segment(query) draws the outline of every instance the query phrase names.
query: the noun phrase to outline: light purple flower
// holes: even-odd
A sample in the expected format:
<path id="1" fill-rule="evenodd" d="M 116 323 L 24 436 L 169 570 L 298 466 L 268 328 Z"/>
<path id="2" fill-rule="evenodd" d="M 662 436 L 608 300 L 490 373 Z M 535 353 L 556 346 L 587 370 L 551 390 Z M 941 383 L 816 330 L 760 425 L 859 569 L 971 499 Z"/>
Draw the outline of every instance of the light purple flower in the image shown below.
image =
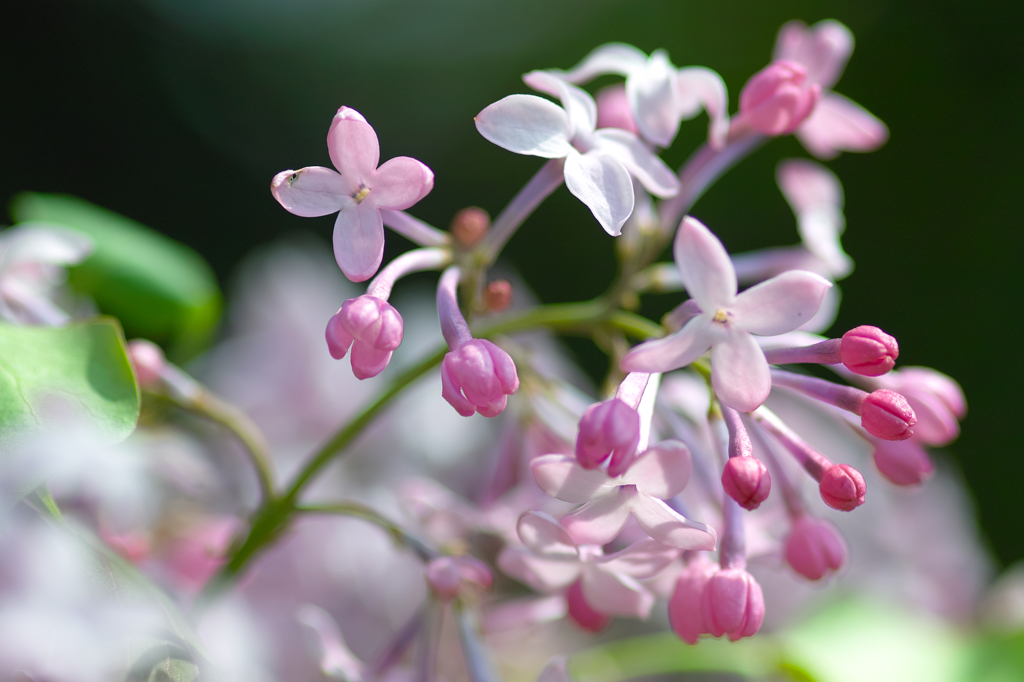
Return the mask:
<path id="1" fill-rule="evenodd" d="M 807 321 L 818 308 L 831 283 L 819 276 L 806 271 L 788 271 L 737 295 L 737 280 L 731 261 L 720 241 L 696 219 L 688 216 L 683 220 L 675 240 L 675 260 L 685 287 L 702 312 L 688 321 L 680 330 L 665 338 L 644 343 L 631 350 L 619 364 L 625 372 L 666 372 L 690 364 L 711 348 L 712 382 L 721 403 L 743 412 L 749 412 L 763 403 L 772 388 L 768 363 L 752 334 L 771 336 L 791 331 Z"/>
<path id="2" fill-rule="evenodd" d="M 563 173 L 567 188 L 590 209 L 605 231 L 616 237 L 633 209 L 634 197 L 631 174 L 651 193 L 664 198 L 678 193 L 679 185 L 675 174 L 634 135 L 619 128 L 596 129 L 596 104 L 588 93 L 547 72 L 535 71 L 524 76 L 524 81 L 534 89 L 559 98 L 563 106 L 533 95 L 511 95 L 485 108 L 476 117 L 476 127 L 482 136 L 499 146 L 512 152 L 552 159 L 565 159 Z"/>
<path id="3" fill-rule="evenodd" d="M 339 266 L 351 281 L 364 281 L 375 273 L 382 260 L 384 240 L 382 209 L 400 210 L 412 206 L 432 190 L 434 178 L 433 172 L 422 163 L 409 157 L 396 157 L 379 166 L 379 146 L 376 133 L 361 114 L 348 107 L 341 107 L 333 119 L 327 138 L 329 155 L 337 171 L 317 166 L 283 171 L 274 177 L 271 187 L 272 194 L 287 211 L 303 217 L 314 217 L 339 212 L 333 236 L 335 256 Z"/>

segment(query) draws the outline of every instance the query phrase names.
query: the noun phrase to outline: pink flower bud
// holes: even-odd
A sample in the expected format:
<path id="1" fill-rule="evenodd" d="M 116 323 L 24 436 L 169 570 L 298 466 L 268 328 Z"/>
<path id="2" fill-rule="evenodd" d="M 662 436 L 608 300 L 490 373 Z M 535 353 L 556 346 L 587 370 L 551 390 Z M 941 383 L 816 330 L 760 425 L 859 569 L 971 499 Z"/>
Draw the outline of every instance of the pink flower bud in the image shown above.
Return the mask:
<path id="1" fill-rule="evenodd" d="M 633 118 L 626 93 L 625 86 L 621 84 L 604 87 L 596 94 L 597 116 L 596 128 L 619 128 L 638 135 L 639 131 Z"/>
<path id="2" fill-rule="evenodd" d="M 336 359 L 342 359 L 351 347 L 351 362 L 354 375 L 361 380 L 376 376 L 388 365 L 393 352 L 401 343 L 405 329 L 401 316 L 389 303 L 371 295 L 363 295 L 345 302 L 340 310 L 329 320 L 326 331 L 326 338 L 330 354 Z"/>
<path id="3" fill-rule="evenodd" d="M 897 485 L 906 486 L 918 485 L 930 477 L 934 471 L 933 465 L 925 449 L 913 441 L 903 441 L 895 442 L 878 440 L 875 444 L 873 458 L 877 469 L 891 482 Z"/>
<path id="4" fill-rule="evenodd" d="M 701 603 L 702 615 L 709 632 L 716 637 L 726 635 L 733 641 L 756 634 L 762 623 L 765 611 L 762 591 L 758 583 L 745 569 L 739 568 L 722 569 L 710 577 L 703 591 Z"/>
<path id="5" fill-rule="evenodd" d="M 806 516 L 800 516 L 794 522 L 790 533 L 785 542 L 785 560 L 796 572 L 810 580 L 820 580 L 830 571 L 839 571 L 845 563 L 847 552 L 846 544 L 837 530 L 827 521 Z"/>
<path id="6" fill-rule="evenodd" d="M 445 601 L 451 601 L 460 595 L 465 585 L 470 585 L 478 589 L 488 589 L 494 580 L 489 568 L 482 562 L 472 557 L 466 556 L 443 556 L 431 560 L 425 568 L 425 575 L 428 585 L 439 598 Z"/>
<path id="7" fill-rule="evenodd" d="M 698 554 L 679 575 L 668 605 L 668 615 L 671 628 L 682 640 L 695 645 L 701 634 L 710 633 L 703 616 L 701 605 L 702 594 L 709 579 L 718 569 L 701 554 Z"/>
<path id="8" fill-rule="evenodd" d="M 896 441 L 909 439 L 913 434 L 912 428 L 917 422 L 916 415 L 905 398 L 901 394 L 885 389 L 879 389 L 866 396 L 860 409 L 861 421 L 863 427 L 871 434 L 881 439 Z"/>
<path id="9" fill-rule="evenodd" d="M 845 464 L 833 465 L 826 471 L 819 482 L 819 490 L 823 501 L 831 507 L 841 511 L 851 511 L 865 502 L 866 485 L 862 475 L 854 468 Z"/>
<path id="10" fill-rule="evenodd" d="M 609 615 L 594 610 L 586 600 L 583 593 L 581 581 L 577 580 L 569 586 L 566 592 L 566 596 L 569 617 L 583 629 L 595 633 L 601 631 L 610 623 L 611 619 Z"/>
<path id="11" fill-rule="evenodd" d="M 635 453 L 640 438 L 640 422 L 638 413 L 621 399 L 615 398 L 589 406 L 580 420 L 575 449 L 577 460 L 584 469 L 594 469 L 611 456 L 618 462 L 631 458 Z"/>
<path id="12" fill-rule="evenodd" d="M 458 243 L 465 247 L 472 247 L 481 240 L 489 228 L 491 222 L 489 214 L 483 209 L 476 207 L 468 207 L 459 211 L 454 217 L 450 226 L 450 230 Z"/>
<path id="13" fill-rule="evenodd" d="M 866 376 L 879 376 L 888 372 L 894 367 L 899 351 L 896 339 L 875 326 L 863 325 L 849 331 L 843 335 L 841 345 L 841 355 L 843 364 L 854 373 Z"/>
<path id="14" fill-rule="evenodd" d="M 493 312 L 502 312 L 510 307 L 512 300 L 512 288 L 510 283 L 506 280 L 497 280 L 489 283 L 484 290 L 484 299 L 487 309 Z"/>
<path id="15" fill-rule="evenodd" d="M 145 389 L 152 389 L 158 386 L 161 380 L 161 375 L 167 363 L 162 349 L 154 343 L 144 339 L 134 339 L 128 343 L 128 357 L 134 369 L 139 386 Z"/>
<path id="16" fill-rule="evenodd" d="M 495 417 L 505 409 L 508 396 L 518 390 L 519 382 L 515 365 L 506 352 L 492 342 L 482 339 L 471 339 L 446 354 L 441 364 L 442 396 L 463 416 L 471 416 L 476 412 L 486 417 Z"/>
<path id="17" fill-rule="evenodd" d="M 749 125 L 765 135 L 775 136 L 791 134 L 811 114 L 820 96 L 820 86 L 816 84 L 808 86 L 806 82 L 806 70 L 799 63 L 780 59 L 753 76 L 743 88 L 740 98 L 740 113 Z"/>
<path id="18" fill-rule="evenodd" d="M 753 456 L 730 457 L 723 470 L 722 477 L 722 484 L 725 492 L 743 508 L 749 510 L 755 510 L 768 497 L 771 487 L 771 477 L 765 465 Z"/>

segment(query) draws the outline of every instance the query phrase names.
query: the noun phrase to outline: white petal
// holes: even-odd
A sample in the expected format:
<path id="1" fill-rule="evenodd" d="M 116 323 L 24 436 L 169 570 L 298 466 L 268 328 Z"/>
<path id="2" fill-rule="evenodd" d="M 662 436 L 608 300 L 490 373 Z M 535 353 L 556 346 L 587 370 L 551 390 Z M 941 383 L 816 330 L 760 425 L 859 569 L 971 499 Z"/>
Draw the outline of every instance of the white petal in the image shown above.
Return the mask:
<path id="1" fill-rule="evenodd" d="M 609 478 L 602 469 L 588 470 L 581 467 L 574 456 L 551 454 L 537 457 L 530 461 L 530 468 L 539 487 L 553 497 L 567 502 L 584 503 L 603 493 L 610 492 L 620 484 L 616 479 Z"/>
<path id="2" fill-rule="evenodd" d="M 383 222 L 378 209 L 369 202 L 356 203 L 351 198 L 347 197 L 336 221 L 333 236 L 333 243 L 336 260 L 346 277 L 355 282 L 365 281 L 375 274 L 382 260 L 384 244 Z"/>
<path id="3" fill-rule="evenodd" d="M 764 355 L 753 336 L 745 331 L 733 327 L 726 338 L 716 342 L 712 350 L 712 382 L 716 393 L 723 404 L 742 412 L 749 412 L 760 406 L 768 396 L 771 390 L 771 379 L 768 364 Z"/>
<path id="4" fill-rule="evenodd" d="M 690 364 L 706 352 L 711 346 L 714 336 L 709 315 L 703 314 L 692 319 L 678 331 L 667 337 L 643 343 L 630 350 L 620 363 L 620 368 L 627 372 L 668 372 Z"/>
<path id="5" fill-rule="evenodd" d="M 675 69 L 664 50 L 658 50 L 650 56 L 643 68 L 634 70 L 629 76 L 626 82 L 626 91 L 631 111 L 638 128 L 645 138 L 662 147 L 669 147 L 678 131 L 680 120 L 680 108 L 675 80 Z"/>
<path id="6" fill-rule="evenodd" d="M 321 167 L 308 167 L 296 171 L 288 170 L 277 174 L 272 180 L 271 191 L 273 195 L 284 208 L 293 214 L 304 217 L 316 217 L 330 214 L 340 210 L 352 194 L 350 183 L 334 170 Z"/>
<path id="7" fill-rule="evenodd" d="M 0 267 L 6 268 L 17 263 L 40 263 L 65 266 L 78 264 L 92 252 L 93 242 L 87 235 L 75 230 L 54 225 L 39 223 L 23 223 L 15 227 L 0 232 Z"/>
<path id="8" fill-rule="evenodd" d="M 692 471 L 692 463 L 689 451 L 683 444 L 677 441 L 669 440 L 654 445 L 639 456 L 621 478 L 622 484 L 635 484 L 640 493 L 661 499 L 668 499 L 675 496 L 685 488 Z"/>
<path id="9" fill-rule="evenodd" d="M 637 494 L 630 501 L 630 506 L 635 519 L 645 532 L 658 542 L 685 550 L 714 550 L 716 543 L 716 537 L 714 529 L 702 523 L 687 519 L 673 510 L 663 501 Z"/>
<path id="10" fill-rule="evenodd" d="M 581 562 L 535 556 L 524 548 L 507 546 L 499 555 L 497 564 L 502 572 L 526 584 L 538 592 L 546 593 L 561 589 L 575 581 L 581 572 L 582 566 Z"/>
<path id="11" fill-rule="evenodd" d="M 841 301 L 841 291 L 838 285 L 834 284 L 831 288 L 827 290 L 819 308 L 809 320 L 797 329 L 801 332 L 809 332 L 815 334 L 823 333 L 830 328 L 836 319 Z M 756 337 L 759 338 L 780 338 L 778 337 Z"/>
<path id="12" fill-rule="evenodd" d="M 736 275 L 727 252 L 721 242 L 708 228 L 691 216 L 686 216 L 679 227 L 674 244 L 674 257 L 686 290 L 704 312 L 712 314 L 719 308 L 729 306 L 734 300 L 737 289 Z"/>
<path id="13" fill-rule="evenodd" d="M 710 148 L 718 150 L 724 147 L 727 139 L 729 127 L 728 104 L 728 96 L 725 83 L 717 73 L 704 67 L 688 67 L 677 71 L 676 83 L 681 119 L 686 120 L 697 115 L 702 107 L 707 112 L 709 119 L 709 129 L 708 140 Z"/>
<path id="14" fill-rule="evenodd" d="M 595 49 L 589 54 L 576 66 L 562 74 L 562 78 L 568 82 L 578 84 L 587 82 L 599 75 L 612 74 L 627 76 L 634 70 L 643 67 L 647 61 L 647 57 L 643 52 L 631 45 L 620 43 L 608 43 Z"/>
<path id="15" fill-rule="evenodd" d="M 613 236 L 618 236 L 624 223 L 632 212 L 634 200 L 633 189 L 629 173 L 619 161 L 608 155 L 597 153 L 583 155 L 573 152 L 567 156 L 564 169 L 564 177 L 567 188 L 589 208 L 604 230 Z"/>
<path id="16" fill-rule="evenodd" d="M 826 292 L 833 284 L 819 275 L 806 271 L 794 270 L 782 273 L 739 294 L 731 309 L 734 314 L 737 326 L 754 334 L 770 336 L 792 331 L 807 322 L 819 308 Z"/>
<path id="17" fill-rule="evenodd" d="M 536 554 L 551 557 L 561 558 L 578 556 L 578 549 L 569 534 L 556 520 L 546 513 L 529 511 L 522 514 L 517 524 L 517 532 L 520 539 L 527 548 Z"/>
<path id="18" fill-rule="evenodd" d="M 680 554 L 680 550 L 651 539 L 639 541 L 620 551 L 610 555 L 596 559 L 595 563 L 607 572 L 626 575 L 639 580 L 645 580 L 655 575 L 672 563 Z"/>
<path id="19" fill-rule="evenodd" d="M 588 604 L 596 610 L 609 615 L 647 619 L 654 602 L 654 596 L 633 579 L 625 575 L 609 573 L 594 565 L 588 565 L 583 571 L 582 586 L 583 594 Z"/>
<path id="20" fill-rule="evenodd" d="M 861 106 L 837 93 L 829 92 L 822 96 L 811 114 L 796 131 L 795 135 L 809 152 L 820 159 L 832 159 L 842 151 L 865 152 L 873 151 L 881 146 L 887 141 L 889 133 L 885 124 Z"/>
<path id="21" fill-rule="evenodd" d="M 673 196 L 679 192 L 679 181 L 674 172 L 657 156 L 648 149 L 638 138 L 628 131 L 615 128 L 606 128 L 596 132 L 593 137 L 594 151 L 611 155 L 624 165 L 629 172 L 640 181 L 647 190 L 662 199 Z"/>
<path id="22" fill-rule="evenodd" d="M 617 493 L 599 498 L 584 505 L 574 512 L 562 518 L 561 523 L 575 541 L 580 544 L 604 545 L 611 541 L 619 534 L 629 517 L 628 496 L 623 494 L 621 489 Z"/>
<path id="23" fill-rule="evenodd" d="M 480 112 L 475 119 L 476 126 L 481 135 L 493 143 L 512 152 L 546 158 L 563 158 L 573 149 L 569 142 L 572 132 L 568 116 L 562 108 L 546 99 L 531 95 L 511 95 L 490 105 Z"/>
<path id="24" fill-rule="evenodd" d="M 821 204 L 825 204 L 842 208 L 844 201 L 843 189 L 839 180 L 834 173 L 822 164 L 804 159 L 786 159 L 779 163 L 776 172 L 777 183 L 794 213 L 798 216 L 809 208 Z"/>
<path id="25" fill-rule="evenodd" d="M 596 125 L 597 113 L 596 104 L 592 97 L 585 91 L 567 82 L 551 72 L 541 71 L 533 71 L 523 76 L 524 82 L 534 89 L 559 98 L 570 122 L 571 129 L 570 138 L 578 134 L 586 135 L 594 131 Z"/>

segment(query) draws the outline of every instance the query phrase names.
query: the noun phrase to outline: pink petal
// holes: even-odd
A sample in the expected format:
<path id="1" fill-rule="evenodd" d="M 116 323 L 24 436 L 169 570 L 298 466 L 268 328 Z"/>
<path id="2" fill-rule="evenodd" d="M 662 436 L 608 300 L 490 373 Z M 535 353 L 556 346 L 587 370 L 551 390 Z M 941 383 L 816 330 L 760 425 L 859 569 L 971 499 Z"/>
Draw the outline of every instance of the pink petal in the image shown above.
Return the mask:
<path id="1" fill-rule="evenodd" d="M 690 364 L 706 352 L 711 346 L 715 334 L 707 315 L 703 315 L 692 319 L 681 329 L 667 337 L 643 343 L 630 350 L 620 363 L 620 368 L 626 372 L 667 372 Z"/>
<path id="2" fill-rule="evenodd" d="M 351 364 L 354 376 L 361 380 L 374 377 L 381 373 L 388 365 L 392 355 L 392 351 L 378 349 L 369 344 L 356 341 L 352 344 L 351 357 Z"/>
<path id="3" fill-rule="evenodd" d="M 333 236 L 334 251 L 337 263 L 349 280 L 356 282 L 363 281 L 373 276 L 379 267 L 383 256 L 384 240 L 383 223 L 378 208 L 368 202 L 356 203 L 350 199 L 346 199 L 336 221 Z"/>
<path id="4" fill-rule="evenodd" d="M 800 215 L 809 208 L 822 204 L 842 208 L 844 203 L 843 189 L 838 179 L 833 172 L 821 164 L 806 159 L 788 159 L 779 163 L 776 173 L 777 184 L 796 215 Z"/>
<path id="5" fill-rule="evenodd" d="M 476 413 L 476 406 L 466 399 L 458 385 L 449 372 L 446 364 L 442 363 L 440 370 L 442 383 L 442 396 L 462 417 L 470 417 Z"/>
<path id="6" fill-rule="evenodd" d="M 530 467 L 537 484 L 547 493 L 553 497 L 567 502 L 582 503 L 589 501 L 598 495 L 609 492 L 618 487 L 617 481 L 608 477 L 606 473 L 599 469 L 589 470 L 583 469 L 578 463 L 575 457 L 555 454 L 550 454 L 534 458 L 530 463 Z"/>
<path id="7" fill-rule="evenodd" d="M 641 68 L 647 63 L 647 56 L 634 46 L 622 43 L 609 43 L 594 49 L 576 66 L 562 74 L 562 78 L 568 82 L 578 84 L 587 82 L 600 75 L 613 74 L 624 76 L 630 75 L 635 69 Z"/>
<path id="8" fill-rule="evenodd" d="M 805 271 L 795 270 L 782 273 L 739 294 L 732 308 L 737 326 L 754 334 L 772 336 L 792 331 L 809 321 L 821 304 L 826 292 L 833 284 L 819 275 Z"/>
<path id="9" fill-rule="evenodd" d="M 577 544 L 604 545 L 614 539 L 622 529 L 628 519 L 630 510 L 627 496 L 622 493 L 620 488 L 619 492 L 599 498 L 584 505 L 572 513 L 562 518 L 561 524 Z"/>
<path id="10" fill-rule="evenodd" d="M 549 557 L 562 558 L 578 557 L 578 550 L 576 544 L 566 529 L 547 513 L 530 511 L 522 514 L 517 524 L 517 532 L 520 539 L 527 548 L 536 554 Z"/>
<path id="11" fill-rule="evenodd" d="M 823 95 L 812 113 L 794 133 L 810 153 L 821 159 L 832 159 L 842 151 L 867 152 L 876 150 L 886 142 L 889 134 L 888 129 L 884 123 L 858 104 L 837 93 L 830 92 Z"/>
<path id="12" fill-rule="evenodd" d="M 582 591 L 586 600 L 595 610 L 611 615 L 644 619 L 648 617 L 655 600 L 652 594 L 628 576 L 606 572 L 596 565 L 589 565 L 584 568 L 582 579 Z"/>
<path id="13" fill-rule="evenodd" d="M 690 451 L 681 442 L 669 440 L 658 443 L 640 455 L 621 478 L 622 483 L 635 484 L 640 493 L 661 499 L 668 499 L 675 496 L 685 488 L 692 470 Z"/>
<path id="14" fill-rule="evenodd" d="M 677 71 L 676 86 L 679 97 L 680 115 L 683 120 L 695 117 L 702 107 L 707 112 L 709 119 L 708 145 L 717 151 L 725 146 L 729 129 L 728 98 L 726 85 L 717 73 L 704 67 L 689 67 Z"/>
<path id="15" fill-rule="evenodd" d="M 327 141 L 329 154 L 333 164 L 340 173 L 355 182 L 361 181 L 368 177 L 376 170 L 379 160 L 379 145 L 377 136 L 373 128 L 359 115 L 358 118 L 349 116 L 347 112 L 355 111 L 344 107 L 336 114 L 329 131 Z"/>
<path id="16" fill-rule="evenodd" d="M 409 157 L 396 157 L 384 163 L 370 178 L 368 184 L 371 190 L 366 198 L 379 208 L 395 210 L 402 210 L 414 205 L 433 189 L 434 178 L 433 172 L 424 164 Z"/>
<path id="17" fill-rule="evenodd" d="M 523 548 L 507 546 L 499 555 L 497 565 L 502 572 L 526 584 L 538 592 L 546 593 L 561 589 L 575 581 L 581 572 L 582 564 L 577 561 L 571 561 L 535 556 Z"/>
<path id="18" fill-rule="evenodd" d="M 348 185 L 336 171 L 321 167 L 307 167 L 297 171 L 287 170 L 277 174 L 272 180 L 271 191 L 275 199 L 289 212 L 304 217 L 314 217 L 326 215 L 339 211 L 349 198 Z"/>
<path id="19" fill-rule="evenodd" d="M 717 539 L 714 529 L 705 524 L 687 519 L 673 510 L 663 501 L 636 493 L 630 501 L 629 506 L 637 522 L 651 538 L 666 545 L 686 550 L 701 550 L 710 551 L 715 548 Z"/>
<path id="20" fill-rule="evenodd" d="M 613 236 L 618 236 L 624 223 L 632 212 L 634 203 L 633 188 L 629 173 L 621 163 L 611 156 L 595 151 L 584 155 L 574 152 L 567 156 L 564 168 L 564 177 L 567 188 L 589 208 L 604 230 Z"/>
<path id="21" fill-rule="evenodd" d="M 728 336 L 714 345 L 712 349 L 712 382 L 716 393 L 722 403 L 741 412 L 749 412 L 760 406 L 768 396 L 771 390 L 771 380 L 769 368 L 763 352 L 752 335 L 744 331 L 733 328 L 729 330 Z"/>
<path id="22" fill-rule="evenodd" d="M 686 216 L 679 227 L 674 244 L 674 257 L 686 290 L 704 312 L 712 313 L 718 308 L 730 305 L 736 296 L 737 284 L 735 273 L 730 259 L 724 247 L 715 235 L 699 221 L 690 216 Z"/>
<path id="23" fill-rule="evenodd" d="M 549 100 L 531 95 L 510 95 L 487 107 L 474 118 L 477 129 L 484 138 L 503 148 L 516 153 L 537 156 L 544 158 L 563 158 L 573 150 L 569 142 L 572 134 L 569 118 L 564 110 Z"/>
<path id="24" fill-rule="evenodd" d="M 567 668 L 567 658 L 564 656 L 557 656 L 550 660 L 541 672 L 536 682 L 573 682 L 569 674 Z"/>
<path id="25" fill-rule="evenodd" d="M 907 391 L 904 396 L 918 419 L 914 429 L 914 434 L 917 440 L 932 446 L 946 446 L 958 437 L 960 430 L 959 423 L 956 417 L 949 409 L 948 405 L 936 395 L 923 391 Z"/>
<path id="26" fill-rule="evenodd" d="M 803 22 L 793 21 L 786 24 L 781 28 L 776 44 L 774 56 L 776 60 L 787 59 L 799 62 L 806 68 L 809 82 L 820 84 L 823 89 L 831 88 L 839 79 L 853 50 L 854 37 L 847 27 L 835 20 L 824 20 L 809 28 Z"/>
<path id="27" fill-rule="evenodd" d="M 598 130 L 594 136 L 594 150 L 613 156 L 651 193 L 661 198 L 673 197 L 679 190 L 679 182 L 674 172 L 658 157 L 654 154 L 633 134 L 616 128 Z"/>
<path id="28" fill-rule="evenodd" d="M 675 85 L 675 70 L 664 51 L 659 49 L 651 55 L 644 66 L 631 72 L 626 82 L 626 92 L 637 126 L 645 138 L 662 147 L 670 146 L 678 131 L 680 122 L 678 96 Z"/>
<path id="29" fill-rule="evenodd" d="M 570 137 L 579 134 L 585 134 L 595 131 L 597 115 L 596 104 L 591 96 L 585 91 L 546 71 L 534 71 L 524 75 L 523 79 L 525 83 L 534 89 L 559 98 L 566 113 L 572 130 Z"/>
<path id="30" fill-rule="evenodd" d="M 667 567 L 680 555 L 680 549 L 663 544 L 652 539 L 648 539 L 639 541 L 620 551 L 608 556 L 597 558 L 594 562 L 606 572 L 629 576 L 638 580 L 644 580 L 652 577 Z"/>

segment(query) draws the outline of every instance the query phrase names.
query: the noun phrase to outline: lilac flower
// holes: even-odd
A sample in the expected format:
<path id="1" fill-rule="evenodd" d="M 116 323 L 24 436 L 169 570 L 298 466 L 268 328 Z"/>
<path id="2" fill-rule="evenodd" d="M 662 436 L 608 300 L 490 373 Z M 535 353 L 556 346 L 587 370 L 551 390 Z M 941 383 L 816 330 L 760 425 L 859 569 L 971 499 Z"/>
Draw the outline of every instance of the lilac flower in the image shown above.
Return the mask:
<path id="1" fill-rule="evenodd" d="M 806 71 L 800 64 L 786 60 L 774 62 L 750 78 L 741 93 L 740 102 L 741 116 L 736 118 L 736 124 L 745 123 L 764 135 L 778 136 L 791 134 L 806 120 L 813 110 L 820 96 L 820 86 L 807 82 Z"/>
<path id="2" fill-rule="evenodd" d="M 636 137 L 627 131 L 615 128 L 596 130 L 596 104 L 588 93 L 546 72 L 535 71 L 524 76 L 524 81 L 535 89 L 561 99 L 562 107 L 542 98 L 530 95 L 511 95 L 485 108 L 475 118 L 477 129 L 486 139 L 512 152 L 552 159 L 565 159 L 563 173 L 567 188 L 589 208 L 606 232 L 617 237 L 633 209 L 634 197 L 631 174 L 651 193 L 661 197 L 673 196 L 680 188 L 675 174 Z"/>
<path id="3" fill-rule="evenodd" d="M 28 223 L 0 232 L 0 319 L 13 323 L 43 324 L 53 326 L 65 324 L 71 317 L 53 301 L 54 290 L 65 280 L 64 267 L 76 265 L 86 259 L 92 251 L 92 240 L 79 232 L 58 226 Z"/>
<path id="4" fill-rule="evenodd" d="M 675 242 L 675 260 L 685 287 L 702 312 L 688 321 L 680 330 L 665 338 L 647 342 L 631 350 L 619 364 L 624 371 L 664 372 L 690 364 L 711 348 L 712 380 L 715 390 L 723 404 L 743 412 L 754 410 L 766 399 L 771 389 L 771 379 L 767 362 L 753 335 L 777 335 L 793 330 L 808 320 L 818 308 L 830 283 L 819 276 L 805 271 L 786 272 L 737 295 L 737 279 L 727 253 L 716 237 L 696 219 L 687 216 L 680 227 Z"/>
<path id="5" fill-rule="evenodd" d="M 820 86 L 821 98 L 814 110 L 795 133 L 803 145 L 815 156 L 822 159 L 833 158 L 843 151 L 867 152 L 875 150 L 888 140 L 888 130 L 885 124 L 859 105 L 831 90 L 840 77 L 853 50 L 854 40 L 848 28 L 834 20 L 824 20 L 810 27 L 799 21 L 789 22 L 780 29 L 774 51 L 774 60 L 790 60 L 802 65 L 806 70 L 807 84 Z"/>
<path id="6" fill-rule="evenodd" d="M 412 206 L 429 193 L 433 186 L 433 172 L 422 163 L 409 157 L 396 157 L 379 166 L 379 146 L 376 133 L 361 114 L 348 107 L 341 107 L 333 119 L 327 138 L 329 155 L 337 171 L 318 166 L 282 171 L 273 178 L 271 191 L 280 204 L 291 213 L 305 217 L 314 217 L 339 212 L 334 231 L 334 253 L 339 266 L 348 278 L 354 281 L 364 281 L 375 273 L 383 257 L 384 236 L 381 209 L 399 210 Z"/>

